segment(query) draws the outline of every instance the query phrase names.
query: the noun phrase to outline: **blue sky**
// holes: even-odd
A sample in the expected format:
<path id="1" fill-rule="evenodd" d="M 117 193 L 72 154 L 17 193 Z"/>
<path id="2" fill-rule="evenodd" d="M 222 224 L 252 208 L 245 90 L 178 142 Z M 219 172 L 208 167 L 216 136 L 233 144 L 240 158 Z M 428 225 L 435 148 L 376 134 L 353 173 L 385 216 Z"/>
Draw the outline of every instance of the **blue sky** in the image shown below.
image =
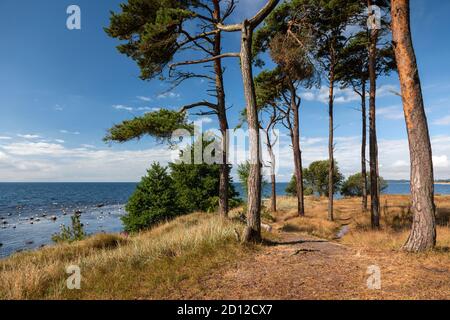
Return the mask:
<path id="1" fill-rule="evenodd" d="M 106 145 L 101 141 L 108 127 L 125 119 L 162 107 L 177 109 L 181 106 L 205 98 L 206 83 L 194 80 L 170 92 L 167 85 L 156 80 L 146 82 L 138 79 L 139 71 L 134 62 L 116 51 L 117 41 L 108 37 L 102 29 L 108 25 L 110 10 L 117 11 L 122 0 L 77 0 L 73 1 L 57 0 L 24 1 L 0 0 L 0 25 L 2 44 L 0 55 L 0 181 L 138 181 L 152 161 L 168 162 L 173 155 L 166 146 L 158 144 L 150 138 L 121 145 Z M 450 42 L 446 40 L 450 31 L 450 1 L 411 0 L 412 29 L 432 139 L 436 178 L 450 178 L 450 58 Z M 378 94 L 378 131 L 381 175 L 389 179 L 409 178 L 407 141 L 400 98 L 391 93 L 399 90 L 398 78 L 395 72 L 391 77 L 380 79 Z M 337 91 L 336 98 L 336 157 L 345 175 L 359 171 L 360 114 L 353 109 L 359 106 L 359 100 L 349 90 Z M 305 166 L 314 160 L 327 159 L 327 107 L 325 103 L 326 87 L 302 92 L 303 102 L 301 113 L 302 146 Z M 244 105 L 238 60 L 230 59 L 225 62 L 226 69 L 225 80 L 231 127 L 238 123 L 238 114 Z M 286 139 L 280 146 L 279 179 L 286 182 L 292 174 L 292 155 Z M 82 30 L 71 30 L 66 29 L 66 8 L 73 3 L 81 7 Z M 264 0 L 241 0 L 236 13 L 236 20 L 251 16 L 263 4 Z M 228 34 L 224 43 L 224 51 L 238 51 L 239 34 Z M 217 128 L 216 118 L 203 118 L 206 128 Z"/>

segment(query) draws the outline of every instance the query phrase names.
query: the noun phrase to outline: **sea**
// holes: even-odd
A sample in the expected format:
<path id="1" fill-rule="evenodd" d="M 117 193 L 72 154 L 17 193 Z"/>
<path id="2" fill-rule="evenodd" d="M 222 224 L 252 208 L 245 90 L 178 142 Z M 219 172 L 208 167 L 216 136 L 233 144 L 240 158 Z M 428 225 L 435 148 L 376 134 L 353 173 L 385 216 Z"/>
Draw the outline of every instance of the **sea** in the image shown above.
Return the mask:
<path id="1" fill-rule="evenodd" d="M 74 212 L 81 212 L 81 221 L 87 234 L 106 233 L 115 233 L 124 231 L 121 218 L 125 213 L 125 204 L 135 189 L 137 183 L 0 183 L 0 258 L 8 256 L 16 252 L 35 249 L 52 244 L 51 236 L 59 232 L 62 225 L 70 225 L 70 218 Z M 409 181 L 388 181 L 388 187 L 384 193 L 389 194 L 409 194 Z M 450 195 L 450 184 L 435 184 L 435 194 Z M 278 195 L 285 195 L 286 183 L 278 183 L 276 187 Z M 244 198 L 246 198 L 241 184 L 235 183 L 236 190 Z M 270 197 L 270 185 L 266 185 L 263 191 L 263 197 Z"/>

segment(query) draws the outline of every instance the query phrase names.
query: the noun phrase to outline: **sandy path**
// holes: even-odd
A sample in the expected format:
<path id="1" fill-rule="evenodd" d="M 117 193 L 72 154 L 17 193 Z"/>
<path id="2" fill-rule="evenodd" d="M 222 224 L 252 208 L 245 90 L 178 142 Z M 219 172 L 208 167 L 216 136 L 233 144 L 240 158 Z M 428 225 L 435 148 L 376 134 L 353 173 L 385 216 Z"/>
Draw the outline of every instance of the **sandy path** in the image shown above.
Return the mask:
<path id="1" fill-rule="evenodd" d="M 340 298 L 338 299 L 380 297 L 381 292 L 376 292 L 367 288 L 366 281 L 367 277 L 366 273 L 369 261 L 357 254 L 352 250 L 344 246 L 302 234 L 294 233 L 279 233 L 279 240 L 275 243 L 265 246 L 254 255 L 231 265 L 215 271 L 198 282 L 198 286 L 180 289 L 172 298 L 199 299 L 315 299 Z"/>
<path id="2" fill-rule="evenodd" d="M 361 252 L 341 244 L 320 239 L 302 233 L 281 231 L 278 225 L 274 224 L 274 232 L 278 239 L 275 243 L 264 245 L 254 254 L 238 259 L 234 263 L 212 271 L 209 275 L 201 279 L 194 285 L 187 287 L 182 286 L 175 292 L 170 292 L 170 299 L 269 299 L 292 300 L 343 299 L 450 299 L 450 270 L 430 270 L 418 260 L 405 260 L 404 253 Z M 368 268 L 375 265 L 381 269 L 381 289 L 369 289 L 367 283 L 369 277 Z"/>

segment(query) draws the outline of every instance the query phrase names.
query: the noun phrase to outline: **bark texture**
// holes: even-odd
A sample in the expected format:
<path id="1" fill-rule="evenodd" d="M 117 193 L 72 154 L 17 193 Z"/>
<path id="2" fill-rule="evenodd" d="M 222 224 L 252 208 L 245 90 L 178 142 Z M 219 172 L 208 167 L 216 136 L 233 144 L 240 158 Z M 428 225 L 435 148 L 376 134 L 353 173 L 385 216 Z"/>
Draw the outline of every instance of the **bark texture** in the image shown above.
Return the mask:
<path id="1" fill-rule="evenodd" d="M 329 156 L 328 186 L 328 220 L 333 221 L 334 219 L 334 211 L 333 207 L 334 201 L 334 148 L 334 109 L 334 84 L 335 80 L 334 69 L 334 61 L 330 69 L 329 83 L 329 142 L 328 146 Z"/>
<path id="2" fill-rule="evenodd" d="M 292 83 L 291 92 L 291 108 L 293 112 L 293 122 L 291 131 L 291 135 L 295 168 L 296 186 L 297 196 L 297 200 L 298 216 L 305 216 L 304 195 L 303 179 L 302 164 L 302 159 L 300 143 L 300 135 L 299 112 L 300 103 L 301 102 L 297 103 L 296 98 L 296 91 L 294 86 Z"/>
<path id="3" fill-rule="evenodd" d="M 368 201 L 367 197 L 368 193 L 367 175 L 366 164 L 366 154 L 367 132 L 367 122 L 366 99 L 366 81 L 364 80 L 362 81 L 361 102 L 362 126 L 362 132 L 361 155 L 361 170 L 362 182 L 361 180 L 362 186 L 362 210 L 367 212 L 368 206 Z"/>
<path id="4" fill-rule="evenodd" d="M 248 180 L 247 225 L 244 232 L 243 241 L 248 242 L 261 242 L 261 220 L 260 216 L 261 204 L 261 171 L 260 148 L 259 124 L 252 68 L 252 45 L 253 27 L 246 21 L 242 24 L 241 45 L 241 66 L 244 88 L 245 99 L 246 103 L 247 119 L 249 130 L 250 160 L 250 170 Z"/>
<path id="5" fill-rule="evenodd" d="M 222 63 L 221 59 L 215 59 L 214 64 L 215 81 L 217 100 L 217 111 L 222 139 L 221 152 L 222 150 L 222 162 L 220 166 L 219 189 L 219 214 L 224 217 L 228 217 L 229 207 L 229 198 L 228 200 L 229 184 L 228 149 L 228 139 L 227 132 L 229 127 L 226 112 L 225 95 Z M 221 33 L 219 30 L 214 37 L 214 56 L 219 56 L 221 53 Z M 213 14 L 213 19 L 218 23 L 221 19 L 220 5 L 219 0 L 213 0 L 214 9 Z"/>
<path id="6" fill-rule="evenodd" d="M 428 250 L 434 247 L 436 243 L 435 210 L 434 197 L 434 182 L 431 146 L 426 116 L 423 101 L 420 79 L 411 34 L 409 0 L 392 0 L 391 5 L 392 27 L 394 48 L 400 80 L 403 105 L 409 143 L 411 167 L 411 187 L 413 222 L 411 232 L 407 241 L 404 246 L 405 251 L 418 252 Z"/>
<path id="7" fill-rule="evenodd" d="M 369 70 L 370 92 L 369 102 L 370 118 L 369 130 L 370 134 L 369 140 L 370 146 L 370 179 L 371 209 L 371 225 L 373 229 L 378 229 L 380 226 L 380 210 L 378 174 L 379 173 L 378 166 L 378 151 L 376 127 L 376 65 L 378 34 L 378 29 L 374 28 L 370 30 L 369 59 Z M 372 0 L 368 0 L 368 7 L 371 8 L 372 4 Z M 373 14 L 369 9 L 369 17 Z"/>

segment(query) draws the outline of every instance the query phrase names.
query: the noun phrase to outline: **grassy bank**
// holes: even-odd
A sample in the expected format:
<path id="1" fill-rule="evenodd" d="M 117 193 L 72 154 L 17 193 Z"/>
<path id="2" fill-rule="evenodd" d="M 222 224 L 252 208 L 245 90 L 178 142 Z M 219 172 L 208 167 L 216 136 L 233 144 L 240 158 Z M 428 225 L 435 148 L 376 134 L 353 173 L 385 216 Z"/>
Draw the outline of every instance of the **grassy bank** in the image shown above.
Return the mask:
<path id="1" fill-rule="evenodd" d="M 162 299 L 181 298 L 185 299 L 255 297 L 262 298 L 275 296 L 280 299 L 302 297 L 318 299 L 328 298 L 349 299 L 357 298 L 368 299 L 449 299 L 450 231 L 449 225 L 450 197 L 436 196 L 438 231 L 436 250 L 419 254 L 408 254 L 400 249 L 408 236 L 411 223 L 410 203 L 408 196 L 382 196 L 381 230 L 373 231 L 370 227 L 370 213 L 361 211 L 360 199 L 343 199 L 335 202 L 335 222 L 327 221 L 327 200 L 308 196 L 306 203 L 306 217 L 297 217 L 295 198 L 283 197 L 278 198 L 278 213 L 264 213 L 263 222 L 274 227 L 264 237 L 275 242 L 254 246 L 244 246 L 237 241 L 236 232 L 242 233 L 242 223 L 222 219 L 214 214 L 197 213 L 181 217 L 138 235 L 127 237 L 116 235 L 100 234 L 76 243 L 51 246 L 36 251 L 19 253 L 0 261 L 0 299 Z M 377 265 L 382 269 L 383 291 L 369 291 L 365 289 L 366 269 L 370 265 Z M 68 290 L 66 286 L 66 266 L 78 265 L 82 271 L 81 290 Z M 314 250 L 297 253 L 301 244 L 289 243 L 289 239 L 314 239 L 309 234 L 344 246 L 318 241 Z M 336 281 L 348 287 L 347 291 L 334 292 Z M 344 226 L 349 230 L 342 238 L 335 237 Z M 272 284 L 270 292 L 264 284 Z"/>
<path id="2" fill-rule="evenodd" d="M 182 217 L 141 234 L 127 238 L 117 235 L 97 235 L 78 243 L 53 246 L 33 252 L 20 253 L 0 261 L 0 299 L 155 299 L 168 297 L 173 291 L 196 283 L 197 279 L 206 275 L 211 270 L 250 253 L 251 248 L 240 245 L 236 240 L 235 230 L 241 232 L 241 224 L 223 220 L 215 215 L 198 213 Z M 66 285 L 67 275 L 65 271 L 68 265 L 80 265 L 82 278 L 80 290 L 67 290 Z"/>

